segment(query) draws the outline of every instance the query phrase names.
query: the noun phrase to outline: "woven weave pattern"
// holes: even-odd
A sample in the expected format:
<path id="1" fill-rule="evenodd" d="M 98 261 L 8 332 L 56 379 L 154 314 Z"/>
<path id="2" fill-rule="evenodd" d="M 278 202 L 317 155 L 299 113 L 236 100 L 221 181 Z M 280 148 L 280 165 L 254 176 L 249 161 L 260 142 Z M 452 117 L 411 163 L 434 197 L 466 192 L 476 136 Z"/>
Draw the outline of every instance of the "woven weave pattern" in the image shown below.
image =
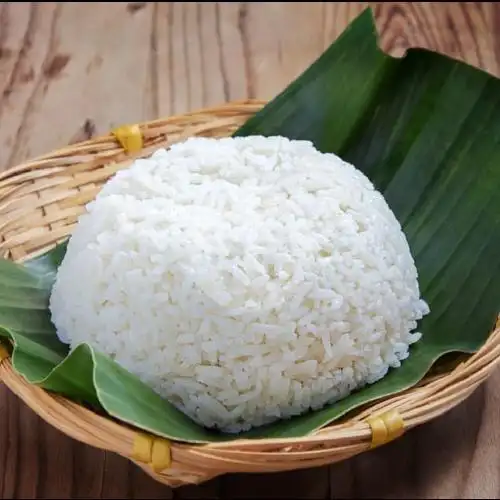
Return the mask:
<path id="1" fill-rule="evenodd" d="M 93 446 L 115 452 L 132 460 L 157 480 L 173 487 L 188 483 L 199 483 L 221 474 L 235 472 L 271 472 L 313 467 L 340 461 L 399 437 L 404 431 L 437 417 L 463 401 L 488 377 L 500 360 L 500 329 L 498 324 L 485 346 L 476 354 L 457 366 L 441 369 L 439 373 L 429 376 L 416 387 L 353 412 L 345 418 L 304 438 L 288 439 L 245 440 L 205 445 L 191 445 L 167 442 L 147 436 L 128 426 L 98 415 L 70 401 L 31 385 L 13 371 L 9 358 L 1 355 L 0 376 L 7 386 L 47 422 L 73 438 Z M 263 105 L 260 101 L 244 101 L 139 125 L 145 147 L 138 153 L 126 153 L 112 134 L 67 147 L 25 163 L 0 174 L 0 199 L 1 255 L 19 262 L 44 252 L 69 235 L 85 204 L 94 198 L 103 183 L 118 170 L 125 168 L 137 157 L 149 155 L 155 149 L 195 135 L 217 137 L 230 135 Z"/>

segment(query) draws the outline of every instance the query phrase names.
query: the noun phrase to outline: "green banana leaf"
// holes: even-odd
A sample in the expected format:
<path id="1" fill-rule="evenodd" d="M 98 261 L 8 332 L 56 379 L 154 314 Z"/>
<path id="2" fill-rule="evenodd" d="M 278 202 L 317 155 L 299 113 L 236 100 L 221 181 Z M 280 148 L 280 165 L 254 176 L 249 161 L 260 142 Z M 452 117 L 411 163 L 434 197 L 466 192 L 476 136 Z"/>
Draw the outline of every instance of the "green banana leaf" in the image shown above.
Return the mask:
<path id="1" fill-rule="evenodd" d="M 383 379 L 326 408 L 238 435 L 245 438 L 302 436 L 339 418 L 353 409 L 372 401 L 407 389 L 421 380 L 439 358 L 452 352 L 473 353 L 486 341 L 500 308 L 500 257 L 500 103 L 500 81 L 487 73 L 430 51 L 413 49 L 402 59 L 391 58 L 378 48 L 376 31 L 371 12 L 367 8 L 319 59 L 283 92 L 239 129 L 235 135 L 280 135 L 295 139 L 309 139 L 323 152 L 334 152 L 363 171 L 383 194 L 403 226 L 418 267 L 422 294 L 432 310 L 419 325 L 424 338 L 412 347 L 409 359 Z M 236 438 L 201 428 L 111 360 L 83 344 L 71 353 L 58 341 L 47 310 L 47 301 L 56 271 L 65 251 L 64 244 L 23 266 L 0 260 L 0 335 L 9 338 L 13 345 L 13 367 L 30 382 L 62 394 L 118 419 L 172 439 L 191 442 L 225 441 Z"/>

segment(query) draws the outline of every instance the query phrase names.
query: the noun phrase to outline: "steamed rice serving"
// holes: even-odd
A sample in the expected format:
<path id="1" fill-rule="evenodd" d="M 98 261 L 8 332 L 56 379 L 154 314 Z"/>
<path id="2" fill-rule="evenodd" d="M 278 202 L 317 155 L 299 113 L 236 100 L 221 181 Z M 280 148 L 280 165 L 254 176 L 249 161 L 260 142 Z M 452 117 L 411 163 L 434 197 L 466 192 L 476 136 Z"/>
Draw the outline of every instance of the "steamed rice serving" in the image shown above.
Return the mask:
<path id="1" fill-rule="evenodd" d="M 409 345 L 419 340 L 417 321 L 430 311 L 420 296 L 416 268 L 402 229 L 384 199 L 363 174 L 333 154 L 321 154 L 311 143 L 276 137 L 249 137 L 216 139 L 194 138 L 135 162 L 108 181 L 76 225 L 49 300 L 52 317 L 60 338 L 73 348 L 84 341 L 115 360 L 200 424 L 233 433 L 319 408 L 381 378 L 409 355 Z"/>

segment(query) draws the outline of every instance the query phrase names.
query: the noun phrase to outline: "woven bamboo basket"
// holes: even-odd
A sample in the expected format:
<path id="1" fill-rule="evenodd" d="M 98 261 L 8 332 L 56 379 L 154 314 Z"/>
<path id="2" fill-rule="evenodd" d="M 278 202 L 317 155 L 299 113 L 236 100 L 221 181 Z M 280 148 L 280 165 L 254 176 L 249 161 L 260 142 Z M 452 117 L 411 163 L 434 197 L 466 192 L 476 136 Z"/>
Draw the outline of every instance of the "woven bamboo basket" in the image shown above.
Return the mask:
<path id="1" fill-rule="evenodd" d="M 100 416 L 69 400 L 30 384 L 13 370 L 5 349 L 1 351 L 0 377 L 7 386 L 44 420 L 70 437 L 92 446 L 119 454 L 133 461 L 155 479 L 172 487 L 200 483 L 219 475 L 239 472 L 252 473 L 273 472 L 321 466 L 338 462 L 386 443 L 400 436 L 406 431 L 441 415 L 462 402 L 491 374 L 500 359 L 500 322 L 479 352 L 428 376 L 416 387 L 359 409 L 340 420 L 306 437 L 290 439 L 241 440 L 225 443 L 199 445 L 171 442 L 149 435 L 113 419 Z M 46 251 L 69 235 L 85 204 L 94 198 L 103 183 L 117 171 L 127 167 L 134 158 L 148 155 L 155 149 L 192 136 L 229 136 L 265 103 L 257 101 L 243 101 L 119 129 L 106 136 L 71 145 L 18 166 L 0 174 L 0 198 L 1 256 L 20 262 Z"/>

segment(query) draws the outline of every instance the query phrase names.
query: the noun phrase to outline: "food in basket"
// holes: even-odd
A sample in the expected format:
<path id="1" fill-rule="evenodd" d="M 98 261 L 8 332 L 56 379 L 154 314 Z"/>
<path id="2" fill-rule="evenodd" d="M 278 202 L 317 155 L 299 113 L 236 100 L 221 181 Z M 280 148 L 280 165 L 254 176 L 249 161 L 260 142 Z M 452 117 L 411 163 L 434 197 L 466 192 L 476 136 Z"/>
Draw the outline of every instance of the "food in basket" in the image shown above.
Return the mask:
<path id="1" fill-rule="evenodd" d="M 194 138 L 155 152 L 150 158 L 138 160 L 109 180 L 81 217 L 72 235 L 50 297 L 50 311 L 60 339 L 74 348 L 84 342 L 107 354 L 200 424 L 233 433 L 318 408 L 342 398 L 363 385 L 377 381 L 409 355 L 409 345 L 419 340 L 416 324 L 430 309 L 420 297 L 416 268 L 402 228 L 382 196 L 364 174 L 334 155 L 319 153 L 310 142 L 271 137 L 254 136 L 243 138 Z"/>

